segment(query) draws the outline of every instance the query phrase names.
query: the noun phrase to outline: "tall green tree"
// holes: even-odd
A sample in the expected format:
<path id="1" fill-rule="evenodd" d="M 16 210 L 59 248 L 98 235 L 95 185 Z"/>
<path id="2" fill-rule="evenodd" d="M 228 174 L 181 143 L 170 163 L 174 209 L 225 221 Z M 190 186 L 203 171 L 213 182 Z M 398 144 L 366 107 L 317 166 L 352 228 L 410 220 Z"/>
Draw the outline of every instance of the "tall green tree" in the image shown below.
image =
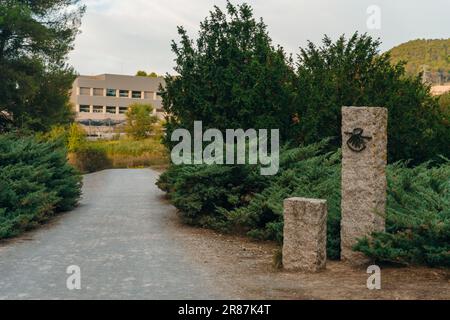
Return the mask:
<path id="1" fill-rule="evenodd" d="M 85 8 L 79 4 L 80 0 L 37 0 L 33 1 L 17 0 L 5 0 L 0 2 L 0 111 L 2 115 L 0 119 L 0 129 L 5 127 L 7 121 L 13 126 L 33 130 L 46 131 L 51 125 L 70 122 L 72 116 L 69 101 L 69 94 L 75 75 L 74 70 L 66 64 L 67 55 L 73 47 L 73 42 L 79 30 L 81 18 Z"/>
<path id="2" fill-rule="evenodd" d="M 280 128 L 282 136 L 287 136 L 291 123 L 290 110 L 292 106 L 292 85 L 295 74 L 288 58 L 281 47 L 274 47 L 268 34 L 266 26 L 262 20 L 255 20 L 250 6 L 246 4 L 235 6 L 228 2 L 225 12 L 216 7 L 200 25 L 200 30 L 196 41 L 191 39 L 184 28 L 179 27 L 178 32 L 181 38 L 180 43 L 172 42 L 172 49 L 176 56 L 176 65 L 175 70 L 179 75 L 175 77 L 167 75 L 165 79 L 166 86 L 161 93 L 165 110 L 170 114 L 166 126 L 168 139 L 174 128 L 180 127 L 191 129 L 195 120 L 202 120 L 204 128 L 216 128 L 222 130 L 229 128 Z"/>
<path id="3" fill-rule="evenodd" d="M 432 158 L 439 154 L 450 156 L 450 128 L 439 106 L 437 99 L 431 96 L 429 87 L 423 85 L 420 76 L 408 77 L 405 72 L 404 63 L 391 64 L 389 54 L 379 54 L 380 42 L 367 35 L 355 34 L 347 40 L 343 35 L 335 43 L 328 37 L 324 38 L 322 46 L 317 46 L 310 42 L 306 48 L 302 49 L 299 56 L 297 73 L 298 73 L 296 100 L 295 105 L 299 123 L 292 132 L 296 139 L 304 143 L 314 143 L 326 137 L 336 137 L 335 144 L 340 147 L 341 106 L 380 106 L 388 108 L 389 117 L 388 140 L 389 162 L 405 159 L 418 163 Z"/>
<path id="4" fill-rule="evenodd" d="M 152 133 L 153 129 L 153 125 L 157 122 L 157 118 L 152 115 L 154 109 L 152 105 L 148 104 L 141 104 L 137 103 L 130 106 L 126 114 L 127 119 L 126 130 L 127 134 L 136 139 L 143 139 L 147 137 Z"/>

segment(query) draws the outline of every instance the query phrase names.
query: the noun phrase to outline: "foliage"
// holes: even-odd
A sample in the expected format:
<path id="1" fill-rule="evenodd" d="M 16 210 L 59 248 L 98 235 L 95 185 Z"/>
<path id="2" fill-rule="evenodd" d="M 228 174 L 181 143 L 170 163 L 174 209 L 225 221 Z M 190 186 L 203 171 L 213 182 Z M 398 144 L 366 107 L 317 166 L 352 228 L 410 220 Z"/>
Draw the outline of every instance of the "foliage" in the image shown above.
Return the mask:
<path id="1" fill-rule="evenodd" d="M 106 140 L 93 141 L 88 143 L 91 147 L 99 150 L 105 153 L 109 160 L 112 168 L 124 168 L 145 167 L 157 165 L 166 165 L 168 161 L 166 151 L 163 145 L 161 144 L 159 135 L 148 138 L 139 140 L 125 139 L 114 140 L 110 141 Z"/>
<path id="2" fill-rule="evenodd" d="M 252 166 L 173 166 L 161 176 L 157 184 L 162 190 L 167 191 L 173 204 L 181 210 L 183 218 L 186 222 L 198 225 L 216 228 L 226 231 L 246 232 L 250 236 L 260 239 L 271 239 L 282 243 L 282 221 L 283 211 L 282 204 L 284 199 L 291 196 L 301 196 L 327 199 L 329 208 L 328 239 L 328 255 L 335 258 L 339 256 L 340 194 L 335 191 L 339 189 L 340 180 L 339 153 L 322 153 L 326 146 L 327 140 L 320 143 L 303 147 L 282 150 L 280 157 L 280 170 L 277 176 L 269 177 L 260 176 L 259 167 Z"/>
<path id="3" fill-rule="evenodd" d="M 138 72 L 137 70 L 136 76 L 149 77 L 153 78 L 157 78 L 158 76 L 158 74 L 154 72 L 152 72 L 148 74 L 147 73 L 146 71 L 139 70 Z"/>
<path id="4" fill-rule="evenodd" d="M 265 23 L 254 19 L 251 7 L 246 4 L 235 6 L 228 2 L 225 13 L 217 6 L 201 24 L 198 39 L 194 42 L 183 27 L 177 28 L 181 38 L 180 43 L 173 42 L 172 49 L 176 57 L 175 71 L 180 75 L 174 78 L 168 74 L 165 78 L 166 86 L 161 92 L 165 110 L 171 115 L 167 120 L 166 128 L 169 139 L 173 130 L 179 127 L 191 129 L 195 120 L 201 120 L 205 129 L 212 128 L 223 130 L 230 128 L 267 128 L 280 128 L 282 136 L 287 136 L 291 125 L 290 113 L 294 73 L 282 48 L 272 46 Z M 166 144 L 170 146 L 170 141 L 166 140 Z"/>
<path id="5" fill-rule="evenodd" d="M 127 134 L 131 137 L 138 140 L 140 139 L 144 139 L 150 136 L 152 132 L 153 126 L 157 121 L 156 116 L 152 115 L 153 110 L 153 106 L 149 104 L 141 104 L 137 103 L 129 106 L 129 108 L 126 114 L 127 119 L 126 130 Z"/>
<path id="6" fill-rule="evenodd" d="M 31 130 L 44 131 L 49 130 L 52 125 L 62 123 L 69 123 L 73 117 L 69 101 L 69 94 L 75 75 L 73 69 L 66 65 L 66 56 L 71 49 L 80 24 L 80 19 L 84 11 L 84 7 L 79 5 L 79 0 L 63 0 L 29 1 L 9 0 L 0 2 L 0 71 L 0 112 L 4 112 L 0 119 L 0 128 L 7 129 L 5 123 L 10 122 L 12 126 Z M 4 114 L 9 114 L 8 118 L 4 118 Z"/>
<path id="7" fill-rule="evenodd" d="M 111 168 L 112 166 L 111 162 L 106 153 L 102 150 L 91 145 L 87 143 L 79 147 L 72 153 L 69 156 L 69 162 L 76 168 L 80 171 L 84 173 L 90 173 L 107 169 Z"/>
<path id="8" fill-rule="evenodd" d="M 380 43 L 368 36 L 355 33 L 348 41 L 342 36 L 334 43 L 326 36 L 320 48 L 310 42 L 306 48 L 301 50 L 298 65 L 298 75 L 296 108 L 300 122 L 295 129 L 295 134 L 300 142 L 310 144 L 327 137 L 336 137 L 334 145 L 341 146 L 341 106 L 382 106 L 388 108 L 389 118 L 388 136 L 389 140 L 388 151 L 390 163 L 400 160 L 413 160 L 412 164 L 423 162 L 439 154 L 450 156 L 448 145 L 450 138 L 450 126 L 442 122 L 443 116 L 436 99 L 432 98 L 428 88 L 423 86 L 420 77 L 406 78 L 403 64 L 391 65 L 389 54 L 379 55 L 378 47 Z"/>
<path id="9" fill-rule="evenodd" d="M 402 61 L 406 61 L 406 73 L 411 76 L 415 76 L 426 69 L 428 73 L 434 74 L 435 82 L 440 78 L 441 81 L 450 81 L 450 64 L 449 57 L 450 39 L 435 39 L 431 40 L 421 39 L 417 39 L 402 44 L 391 49 L 390 51 L 391 60 L 394 64 Z"/>
<path id="10" fill-rule="evenodd" d="M 81 194 L 81 178 L 78 172 L 67 164 L 65 149 L 57 142 L 43 142 L 31 137 L 22 137 L 10 134 L 11 135 L 0 135 L 0 239 L 15 236 L 47 220 L 55 213 L 72 209 L 76 205 Z"/>
<path id="11" fill-rule="evenodd" d="M 432 266 L 443 266 L 450 267 L 450 160 L 446 161 L 441 167 L 431 167 L 426 163 L 411 169 L 400 163 L 390 166 L 388 172 L 388 193 L 387 226 L 386 233 L 376 233 L 372 239 L 362 239 L 356 249 L 377 260 L 405 264 L 426 264 Z"/>
<path id="12" fill-rule="evenodd" d="M 273 48 L 265 23 L 253 19 L 251 8 L 245 4 L 236 7 L 228 2 L 226 13 L 216 7 L 200 26 L 199 37 L 195 43 L 183 28 L 179 28 L 180 43 L 172 43 L 172 49 L 175 54 L 177 77 L 166 76 L 166 87 L 162 92 L 164 109 L 170 114 L 166 126 L 167 132 L 165 144 L 171 148 L 170 136 L 173 130 L 180 127 L 191 130 L 195 120 L 202 120 L 204 129 L 215 128 L 223 131 L 228 128 L 280 129 L 282 143 L 293 141 L 299 144 L 311 144 L 327 137 L 334 137 L 333 145 L 335 149 L 341 145 L 341 106 L 383 106 L 389 109 L 389 163 L 401 160 L 412 160 L 412 165 L 436 158 L 439 154 L 449 157 L 450 124 L 446 121 L 437 101 L 431 96 L 429 87 L 423 85 L 420 76 L 407 77 L 403 63 L 392 65 L 389 54 L 379 54 L 380 42 L 367 35 L 353 34 L 348 40 L 342 35 L 335 43 L 325 35 L 322 46 L 317 46 L 310 42 L 307 47 L 300 50 L 296 71 L 281 48 Z"/>
<path id="13" fill-rule="evenodd" d="M 404 164 L 391 164 L 388 171 L 389 187 L 387 232 L 375 236 L 375 243 L 363 238 L 357 249 L 378 260 L 435 265 L 448 267 L 448 189 L 450 165 L 441 155 L 449 157 L 450 125 L 444 109 L 439 106 L 439 100 L 431 96 L 429 87 L 422 83 L 420 76 L 408 76 L 403 63 L 391 64 L 391 55 L 379 53 L 380 42 L 367 35 L 354 34 L 348 40 L 343 36 L 334 42 L 326 36 L 321 47 L 309 42 L 306 48 L 301 49 L 295 69 L 281 48 L 274 48 L 263 22 L 255 20 L 248 5 L 233 6 L 228 1 L 225 13 L 216 7 L 200 26 L 198 38 L 195 43 L 183 28 L 178 29 L 182 41 L 172 44 L 178 77 L 166 76 L 166 88 L 162 89 L 163 105 L 169 115 L 166 125 L 166 146 L 171 147 L 170 137 L 173 130 L 180 127 L 190 130 L 195 120 L 202 120 L 204 129 L 213 128 L 223 130 L 229 128 L 280 128 L 283 148 L 281 154 L 279 175 L 268 177 L 259 176 L 258 166 L 173 165 L 159 178 L 158 186 L 167 193 L 185 221 L 192 224 L 233 232 L 243 232 L 255 238 L 283 241 L 282 200 L 293 195 L 327 199 L 329 208 L 327 251 L 330 258 L 338 258 L 340 254 L 340 184 L 341 106 L 382 106 L 387 108 L 389 113 L 388 143 L 389 163 L 405 160 Z M 438 159 L 430 169 L 427 164 L 414 168 L 416 164 L 423 163 L 431 159 Z M 415 177 L 415 183 L 408 183 L 408 177 Z M 409 204 L 398 199 L 411 199 Z M 321 141 L 328 137 L 333 137 L 328 142 Z"/>
<path id="14" fill-rule="evenodd" d="M 87 173 L 112 168 L 127 168 L 157 166 L 164 166 L 168 162 L 166 149 L 161 143 L 161 134 L 159 126 L 155 124 L 155 135 L 149 138 L 138 140 L 127 138 L 118 138 L 114 140 L 104 140 L 88 141 L 85 132 L 82 127 L 75 123 L 68 126 L 54 126 L 48 133 L 40 135 L 40 140 L 63 143 L 69 151 L 69 163 L 83 173 Z"/>
<path id="15" fill-rule="evenodd" d="M 340 255 L 341 177 L 340 152 L 325 152 L 328 141 L 312 145 L 283 149 L 280 156 L 280 174 L 270 177 L 259 176 L 258 166 L 172 166 L 162 175 L 157 183 L 160 188 L 168 193 L 172 203 L 179 209 L 184 220 L 192 224 L 219 229 L 223 231 L 245 233 L 253 238 L 283 241 L 283 199 L 295 196 L 326 199 L 328 203 L 327 252 L 329 258 L 338 259 Z M 399 263 L 415 263 L 439 266 L 450 266 L 448 258 L 450 227 L 450 162 L 446 160 L 440 165 L 430 168 L 427 163 L 411 169 L 400 163 L 388 166 L 388 182 L 387 227 L 386 232 L 375 235 L 374 242 L 362 239 L 357 249 L 380 261 L 395 261 Z"/>
<path id="16" fill-rule="evenodd" d="M 87 141 L 86 137 L 86 133 L 82 127 L 78 124 L 76 123 L 72 123 L 69 127 L 67 134 L 67 147 L 69 152 L 75 152 L 86 145 Z"/>
<path id="17" fill-rule="evenodd" d="M 441 111 L 444 116 L 444 123 L 448 125 L 450 125 L 450 92 L 448 92 L 443 94 L 438 97 L 439 101 L 439 106 L 440 104 Z"/>

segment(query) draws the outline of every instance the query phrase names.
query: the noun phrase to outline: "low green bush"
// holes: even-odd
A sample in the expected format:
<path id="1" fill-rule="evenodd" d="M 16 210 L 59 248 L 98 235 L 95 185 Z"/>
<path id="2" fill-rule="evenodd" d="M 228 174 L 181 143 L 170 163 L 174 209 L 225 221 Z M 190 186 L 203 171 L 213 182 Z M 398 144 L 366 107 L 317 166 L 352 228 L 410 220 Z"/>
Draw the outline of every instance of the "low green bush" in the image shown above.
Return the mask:
<path id="1" fill-rule="evenodd" d="M 450 267 L 450 161 L 446 159 L 442 165 L 431 167 L 429 163 L 412 168 L 408 168 L 399 163 L 388 167 L 388 198 L 386 232 L 373 234 L 372 239 L 362 239 L 356 247 L 356 249 L 377 260 L 402 264 L 424 264 L 432 266 L 443 266 Z"/>
<path id="2" fill-rule="evenodd" d="M 254 238 L 272 240 L 282 243 L 283 237 L 283 199 L 296 196 L 326 199 L 328 204 L 327 253 L 329 258 L 337 260 L 340 256 L 341 179 L 341 151 L 327 152 L 328 141 L 297 148 L 285 148 L 280 155 L 280 171 L 275 177 L 260 177 L 258 166 L 171 166 L 160 178 L 157 184 L 161 189 L 167 192 L 172 202 L 180 211 L 182 217 L 188 223 L 218 229 L 222 231 L 245 233 Z M 388 166 L 387 228 L 385 233 L 374 234 L 372 240 L 364 239 L 354 248 L 381 262 L 389 262 L 423 264 L 435 266 L 450 266 L 449 256 L 450 246 L 450 161 L 444 159 L 441 164 L 432 166 L 428 163 L 411 169 L 400 163 Z"/>
<path id="3" fill-rule="evenodd" d="M 43 142 L 31 137 L 20 137 L 13 135 L 0 135 L 0 239 L 12 237 L 45 221 L 57 212 L 66 211 L 75 207 L 81 195 L 81 176 L 72 166 L 68 165 L 66 158 L 67 154 L 65 149 L 59 142 Z"/>

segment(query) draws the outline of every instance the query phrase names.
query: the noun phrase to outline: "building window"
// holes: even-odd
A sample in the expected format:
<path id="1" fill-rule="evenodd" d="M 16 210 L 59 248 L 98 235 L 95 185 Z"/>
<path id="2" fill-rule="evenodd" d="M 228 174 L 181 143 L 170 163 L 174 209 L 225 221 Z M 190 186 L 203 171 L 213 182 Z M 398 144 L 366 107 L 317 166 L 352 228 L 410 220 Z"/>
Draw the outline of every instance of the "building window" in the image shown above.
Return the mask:
<path id="1" fill-rule="evenodd" d="M 103 113 L 103 106 L 93 106 L 93 113 Z"/>
<path id="2" fill-rule="evenodd" d="M 141 91 L 132 91 L 132 98 L 135 99 L 141 99 L 142 93 L 141 95 Z"/>
<path id="3" fill-rule="evenodd" d="M 148 91 L 147 90 L 144 94 L 144 98 L 147 99 L 152 99 L 153 101 L 154 96 L 154 92 Z"/>
<path id="4" fill-rule="evenodd" d="M 119 107 L 119 114 L 125 114 L 128 110 L 128 108 L 126 107 Z"/>
<path id="5" fill-rule="evenodd" d="M 85 113 L 89 113 L 90 111 L 90 106 L 88 105 L 80 105 L 79 109 L 81 113 L 82 112 Z"/>
<path id="6" fill-rule="evenodd" d="M 157 92 L 156 95 L 156 100 L 162 100 L 162 97 L 160 92 Z"/>
<path id="7" fill-rule="evenodd" d="M 106 96 L 111 97 L 116 97 L 117 93 L 116 95 L 117 90 L 115 89 L 107 89 L 106 94 Z"/>
<path id="8" fill-rule="evenodd" d="M 106 109 L 106 113 L 112 114 L 116 114 L 116 107 L 114 106 L 107 106 Z"/>
<path id="9" fill-rule="evenodd" d="M 94 96 L 103 96 L 104 89 L 102 88 L 94 88 L 93 91 Z"/>
<path id="10" fill-rule="evenodd" d="M 80 87 L 80 95 L 90 95 L 91 90 L 89 89 L 91 88 L 84 87 Z"/>
<path id="11" fill-rule="evenodd" d="M 119 92 L 119 96 L 124 98 L 128 98 L 129 96 L 129 90 L 120 90 Z"/>

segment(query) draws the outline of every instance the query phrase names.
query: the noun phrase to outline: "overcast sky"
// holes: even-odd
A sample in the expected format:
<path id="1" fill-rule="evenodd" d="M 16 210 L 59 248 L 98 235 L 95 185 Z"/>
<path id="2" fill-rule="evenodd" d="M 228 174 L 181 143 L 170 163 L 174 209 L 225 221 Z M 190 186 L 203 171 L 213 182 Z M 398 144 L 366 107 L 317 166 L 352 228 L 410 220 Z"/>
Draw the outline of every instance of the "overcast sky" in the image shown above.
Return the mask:
<path id="1" fill-rule="evenodd" d="M 160 74 L 173 73 L 174 56 L 170 49 L 171 39 L 178 40 L 176 26 L 183 25 L 194 38 L 198 31 L 199 24 L 208 14 L 214 4 L 224 8 L 226 0 L 83 0 L 88 9 L 82 21 L 82 32 L 76 40 L 75 49 L 70 55 L 69 61 L 80 74 L 89 75 L 106 73 L 133 74 L 138 70 L 154 71 Z M 343 33 L 350 34 L 357 30 L 381 38 L 383 51 L 406 41 L 419 38 L 450 38 L 450 0 L 276 0 L 249 0 L 231 2 L 236 3 L 246 2 L 252 5 L 256 17 L 262 17 L 268 26 L 270 35 L 274 43 L 282 45 L 287 52 L 297 54 L 299 46 L 305 46 L 307 40 L 319 43 L 325 33 L 334 38 Z M 376 11 L 366 12 L 371 5 L 376 5 L 380 10 L 380 29 L 369 29 L 367 25 L 368 19 L 376 28 Z"/>

